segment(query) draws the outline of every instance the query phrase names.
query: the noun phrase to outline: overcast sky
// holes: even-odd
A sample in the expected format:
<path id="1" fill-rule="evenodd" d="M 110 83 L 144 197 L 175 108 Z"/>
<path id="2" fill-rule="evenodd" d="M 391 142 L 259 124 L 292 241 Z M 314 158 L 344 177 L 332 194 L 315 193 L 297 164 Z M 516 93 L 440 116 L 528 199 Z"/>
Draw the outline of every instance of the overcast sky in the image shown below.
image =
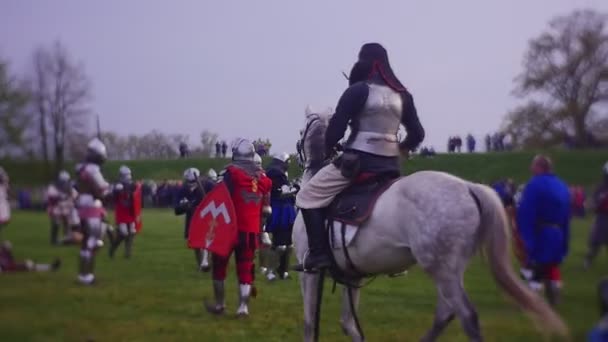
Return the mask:
<path id="1" fill-rule="evenodd" d="M 340 72 L 349 71 L 363 42 L 377 41 L 386 47 L 395 72 L 414 96 L 419 115 L 427 133 L 425 143 L 444 151 L 448 135 L 473 133 L 479 138 L 498 127 L 506 111 L 518 102 L 510 94 L 529 39 L 541 33 L 550 19 L 578 8 L 593 8 L 608 13 L 608 0 L 489 0 L 363 1 L 346 0 L 304 1 L 223 1 L 187 0 L 161 1 L 143 0 L 65 1 L 0 0 L 0 55 L 9 59 L 15 72 L 27 72 L 34 47 L 60 40 L 75 58 L 83 63 L 93 85 L 93 110 L 101 116 L 102 128 L 123 134 L 142 133 L 155 129 L 168 133 L 189 134 L 191 143 L 198 143 L 200 131 L 205 129 L 216 132 L 229 141 L 238 136 L 271 138 L 274 152 L 293 151 L 307 104 L 319 109 L 334 107 L 347 84 Z"/>

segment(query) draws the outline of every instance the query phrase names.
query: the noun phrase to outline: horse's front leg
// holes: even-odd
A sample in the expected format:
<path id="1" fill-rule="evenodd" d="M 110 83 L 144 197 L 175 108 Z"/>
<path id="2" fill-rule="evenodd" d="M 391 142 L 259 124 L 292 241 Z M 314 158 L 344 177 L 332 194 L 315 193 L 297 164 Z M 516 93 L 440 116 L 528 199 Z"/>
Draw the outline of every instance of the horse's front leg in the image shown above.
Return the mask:
<path id="1" fill-rule="evenodd" d="M 315 342 L 315 319 L 317 299 L 317 287 L 319 276 L 320 275 L 316 274 L 302 272 L 300 275 L 300 282 L 302 294 L 304 313 L 304 342 Z"/>
<path id="2" fill-rule="evenodd" d="M 357 313 L 360 295 L 360 289 L 356 288 L 350 288 L 352 299 L 352 305 L 355 311 L 354 313 L 351 309 L 351 305 L 350 298 L 348 293 L 349 289 L 348 287 L 343 287 L 342 298 L 342 306 L 341 317 L 340 322 L 344 333 L 351 337 L 352 341 L 358 342 L 365 340 L 358 329 L 354 314 L 356 314 Z"/>

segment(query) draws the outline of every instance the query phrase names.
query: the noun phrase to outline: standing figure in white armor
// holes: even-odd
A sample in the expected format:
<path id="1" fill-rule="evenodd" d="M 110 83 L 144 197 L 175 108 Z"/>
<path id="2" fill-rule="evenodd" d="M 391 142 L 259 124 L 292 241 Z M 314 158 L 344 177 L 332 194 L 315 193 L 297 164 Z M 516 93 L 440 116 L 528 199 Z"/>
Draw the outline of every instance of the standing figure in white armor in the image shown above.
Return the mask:
<path id="1" fill-rule="evenodd" d="M 94 261 L 96 249 L 99 248 L 99 242 L 103 237 L 103 221 L 105 213 L 101 200 L 105 198 L 110 192 L 110 186 L 103 176 L 100 167 L 104 162 L 107 157 L 106 147 L 99 139 L 93 139 L 88 145 L 87 154 L 83 163 L 77 165 L 76 170 L 77 177 L 76 180 L 77 189 L 79 193 L 76 203 L 78 210 L 84 236 L 81 245 L 78 281 L 85 285 L 89 285 L 93 284 L 95 280 L 94 271 Z"/>
<path id="2" fill-rule="evenodd" d="M 60 244 L 59 233 L 60 227 L 63 227 L 63 241 L 71 240 L 72 230 L 80 225 L 80 221 L 76 210 L 74 201 L 77 197 L 77 192 L 72 186 L 70 176 L 67 171 L 63 170 L 59 174 L 57 180 L 49 185 L 46 194 L 47 206 L 47 210 L 51 223 L 50 242 L 54 245 Z"/>

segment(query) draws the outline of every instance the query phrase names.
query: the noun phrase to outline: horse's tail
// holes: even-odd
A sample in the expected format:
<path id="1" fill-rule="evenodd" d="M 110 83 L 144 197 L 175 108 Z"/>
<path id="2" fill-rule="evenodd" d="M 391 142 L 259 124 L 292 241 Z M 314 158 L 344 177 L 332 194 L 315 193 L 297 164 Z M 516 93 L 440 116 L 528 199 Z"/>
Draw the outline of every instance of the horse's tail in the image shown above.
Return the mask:
<path id="1" fill-rule="evenodd" d="M 509 225 L 503 205 L 497 194 L 489 187 L 478 184 L 471 184 L 469 189 L 478 202 L 481 216 L 480 234 L 485 244 L 485 252 L 489 261 L 493 276 L 498 285 L 511 297 L 515 300 L 522 309 L 533 316 L 534 320 L 548 330 L 563 336 L 568 336 L 568 327 L 558 314 L 549 306 L 545 300 L 526 286 L 519 278 L 513 269 L 510 253 L 510 245 L 511 241 Z"/>

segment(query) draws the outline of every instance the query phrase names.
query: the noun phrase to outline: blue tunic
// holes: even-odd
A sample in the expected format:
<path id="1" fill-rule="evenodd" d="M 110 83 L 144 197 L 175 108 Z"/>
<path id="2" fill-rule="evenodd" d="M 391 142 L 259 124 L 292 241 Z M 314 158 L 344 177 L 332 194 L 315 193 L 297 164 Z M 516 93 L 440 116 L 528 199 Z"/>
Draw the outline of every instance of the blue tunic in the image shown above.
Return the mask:
<path id="1" fill-rule="evenodd" d="M 266 171 L 266 175 L 272 180 L 271 201 L 272 213 L 267 222 L 266 229 L 267 232 L 275 232 L 281 230 L 291 230 L 296 217 L 295 202 L 295 196 L 284 196 L 280 190 L 283 185 L 289 186 L 289 182 L 286 174 L 282 170 L 271 165 Z"/>
<path id="2" fill-rule="evenodd" d="M 567 185 L 556 176 L 552 174 L 541 174 L 533 177 L 525 187 L 517 215 L 517 220 L 519 232 L 524 244 L 529 261 L 534 264 L 560 264 L 568 253 L 568 248 L 570 232 L 570 194 Z"/>

